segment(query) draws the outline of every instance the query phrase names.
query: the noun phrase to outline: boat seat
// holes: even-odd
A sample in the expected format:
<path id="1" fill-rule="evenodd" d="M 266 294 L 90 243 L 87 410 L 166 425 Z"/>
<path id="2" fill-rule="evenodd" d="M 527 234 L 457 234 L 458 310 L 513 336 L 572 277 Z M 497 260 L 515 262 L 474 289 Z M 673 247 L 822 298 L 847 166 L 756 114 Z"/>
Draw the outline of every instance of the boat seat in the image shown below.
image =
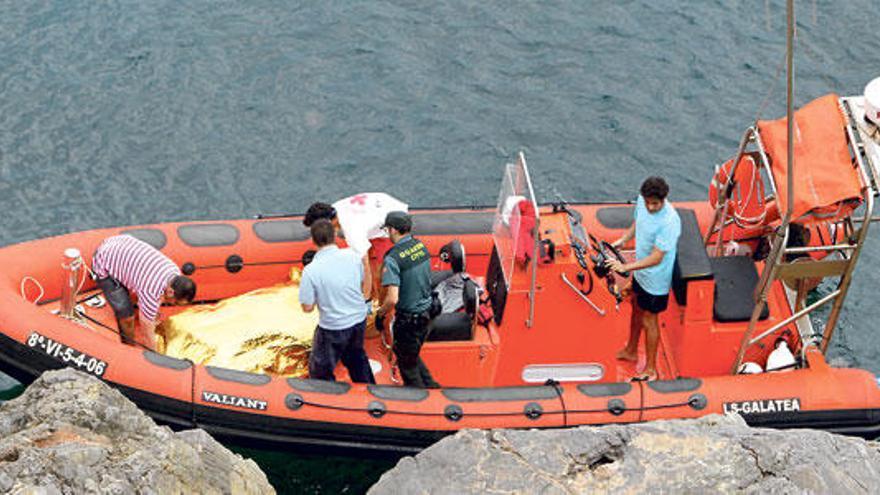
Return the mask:
<path id="1" fill-rule="evenodd" d="M 454 274 L 464 272 L 466 267 L 466 258 L 464 246 L 457 240 L 453 240 L 441 247 L 439 254 L 440 260 L 445 263 L 450 265 L 451 269 L 441 270 L 435 270 L 431 272 L 431 289 L 436 288 L 439 283 L 447 279 Z"/>
<path id="2" fill-rule="evenodd" d="M 705 248 L 695 212 L 691 209 L 677 208 L 681 223 L 681 233 L 677 245 L 677 256 L 674 264 L 672 286 L 673 293 L 679 305 L 687 305 L 687 282 L 694 280 L 710 280 L 714 277 L 713 269 Z"/>
<path id="3" fill-rule="evenodd" d="M 730 256 L 710 258 L 711 264 L 715 279 L 715 299 L 713 311 L 715 320 L 722 322 L 735 322 L 750 321 L 754 307 L 753 292 L 759 280 L 759 276 L 754 262 L 750 256 Z M 761 321 L 769 316 L 769 308 L 765 305 L 760 316 Z"/>
<path id="4" fill-rule="evenodd" d="M 451 269 L 447 270 L 433 271 L 431 275 L 431 283 L 433 295 L 441 301 L 441 313 L 434 318 L 429 325 L 428 341 L 456 341 L 473 340 L 473 322 L 479 303 L 479 287 L 465 271 L 466 265 L 465 251 L 463 246 L 458 240 L 454 240 L 440 248 L 440 260 L 449 264 Z"/>
<path id="5" fill-rule="evenodd" d="M 453 313 L 443 313 L 434 318 L 429 325 L 429 332 L 426 340 L 432 342 L 459 341 L 469 341 L 473 339 L 473 320 L 467 313 L 461 312 L 455 312 Z"/>
<path id="6" fill-rule="evenodd" d="M 617 207 L 613 206 L 600 208 L 596 213 L 597 219 L 602 226 L 609 229 L 628 229 L 634 220 L 634 206 Z"/>

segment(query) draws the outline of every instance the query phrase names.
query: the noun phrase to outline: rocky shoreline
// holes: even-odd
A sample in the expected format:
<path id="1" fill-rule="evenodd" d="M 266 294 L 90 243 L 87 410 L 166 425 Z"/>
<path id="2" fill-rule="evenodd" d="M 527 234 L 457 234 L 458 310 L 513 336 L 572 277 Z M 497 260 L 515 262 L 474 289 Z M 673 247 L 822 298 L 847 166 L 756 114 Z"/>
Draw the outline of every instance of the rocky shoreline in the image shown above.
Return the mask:
<path id="1" fill-rule="evenodd" d="M 880 443 L 811 430 L 773 430 L 748 427 L 740 416 L 715 416 L 693 420 L 674 420 L 630 425 L 574 428 L 562 430 L 466 430 L 444 439 L 415 456 L 402 459 L 395 468 L 385 473 L 368 493 L 375 495 L 409 493 L 452 494 L 475 493 L 530 493 L 553 494 L 608 493 L 880 493 Z"/>
<path id="2" fill-rule="evenodd" d="M 428 493 L 433 494 L 509 493 L 575 494 L 582 493 L 880 493 L 880 443 L 810 430 L 774 430 L 749 427 L 738 415 L 624 425 L 548 430 L 465 430 L 446 438 L 414 456 L 403 458 L 368 490 L 372 494 Z M 19 397 L 0 405 L 0 493 L 26 494 L 133 493 L 175 494 L 180 493 L 268 494 L 276 493 L 257 464 L 229 451 L 202 430 L 175 431 L 157 425 L 122 394 L 96 378 L 70 369 L 46 372 Z"/>
<path id="3" fill-rule="evenodd" d="M 274 490 L 256 463 L 232 453 L 202 430 L 173 431 L 166 427 L 157 425 L 119 392 L 96 378 L 68 368 L 44 373 L 17 398 L 0 405 L 0 493 L 53 495 L 91 493 L 123 494 L 136 493 L 275 494 Z"/>

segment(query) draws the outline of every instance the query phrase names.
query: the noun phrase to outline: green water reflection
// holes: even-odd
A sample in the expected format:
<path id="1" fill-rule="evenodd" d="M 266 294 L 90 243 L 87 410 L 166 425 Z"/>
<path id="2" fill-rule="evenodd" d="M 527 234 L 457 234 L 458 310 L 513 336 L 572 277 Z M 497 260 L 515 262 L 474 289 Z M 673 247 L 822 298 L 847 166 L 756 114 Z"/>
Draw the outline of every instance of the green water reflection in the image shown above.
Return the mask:
<path id="1" fill-rule="evenodd" d="M 247 458 L 253 459 L 267 475 L 269 481 L 279 494 L 292 494 L 296 493 L 311 494 L 335 493 L 357 494 L 364 493 L 387 471 L 396 465 L 397 460 L 358 459 L 346 457 L 326 456 L 312 456 L 237 447 L 230 447 L 231 450 Z"/>
<path id="2" fill-rule="evenodd" d="M 19 396 L 24 391 L 25 387 L 19 384 L 10 388 L 4 389 L 0 389 L 0 402 L 7 401 Z"/>

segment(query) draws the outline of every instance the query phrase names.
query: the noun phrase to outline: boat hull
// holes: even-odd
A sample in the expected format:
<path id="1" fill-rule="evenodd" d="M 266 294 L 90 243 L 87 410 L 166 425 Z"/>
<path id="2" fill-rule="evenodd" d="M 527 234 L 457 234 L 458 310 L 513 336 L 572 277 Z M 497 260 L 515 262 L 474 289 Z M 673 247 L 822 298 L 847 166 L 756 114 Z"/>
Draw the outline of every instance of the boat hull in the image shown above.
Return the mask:
<path id="1" fill-rule="evenodd" d="M 288 385 L 284 398 L 267 392 L 257 393 L 239 382 L 194 384 L 192 400 L 184 400 L 114 382 L 110 382 L 152 418 L 175 429 L 202 428 L 222 440 L 240 445 L 305 452 L 396 457 L 413 454 L 464 427 L 512 427 L 516 428 L 567 427 L 695 417 L 713 413 L 726 414 L 739 412 L 751 426 L 777 428 L 810 428 L 871 439 L 880 437 L 880 409 L 854 403 L 848 408 L 820 409 L 814 387 L 804 386 L 821 380 L 817 377 L 802 376 L 811 371 L 780 373 L 769 383 L 756 384 L 736 383 L 737 377 L 674 380 L 645 383 L 597 385 L 578 385 L 471 390 L 471 395 L 452 400 L 440 390 L 425 393 L 434 400 L 389 401 L 380 386 L 373 389 L 355 385 L 340 395 L 336 389 L 314 380 L 300 380 L 297 387 Z M 45 371 L 64 367 L 63 363 L 5 335 L 0 335 L 0 367 L 24 383 L 29 383 Z M 210 389 L 232 397 L 261 396 L 268 402 L 286 402 L 287 413 L 282 416 L 201 402 L 197 397 Z M 829 369 L 825 382 L 857 382 L 877 388 L 868 372 Z M 326 409 L 341 403 L 354 410 L 360 419 L 353 422 L 334 421 L 333 409 Z M 145 374 L 162 370 L 146 357 L 140 364 Z M 447 410 L 456 404 L 462 408 L 462 417 L 453 420 Z M 382 417 L 376 412 L 378 403 L 386 408 Z M 302 397 L 302 405 L 290 400 L 291 395 Z M 481 391 L 486 394 L 482 401 L 475 400 Z M 301 388 L 313 388 L 316 392 L 304 392 Z M 481 416 L 469 418 L 469 410 Z M 838 371 L 850 376 L 834 377 Z M 731 410 L 733 403 L 742 410 Z M 777 390 L 791 391 L 780 395 Z"/>
<path id="2" fill-rule="evenodd" d="M 178 263 L 194 262 L 202 299 L 216 299 L 281 280 L 309 246 L 301 231 L 294 229 L 299 219 L 168 224 L 92 231 L 0 248 L 0 262 L 9 267 L 0 282 L 0 368 L 26 384 L 47 370 L 70 366 L 92 374 L 112 384 L 156 420 L 176 428 L 203 428 L 215 436 L 241 444 L 305 451 L 397 456 L 413 453 L 463 428 L 556 428 L 697 417 L 712 414 L 741 414 L 750 425 L 780 428 L 817 428 L 874 439 L 880 429 L 880 386 L 868 371 L 828 367 L 821 353 L 808 349 L 804 369 L 747 376 L 719 374 L 644 382 L 607 379 L 594 382 L 526 384 L 498 371 L 505 361 L 495 355 L 509 327 L 490 325 L 471 342 L 427 343 L 426 358 L 447 389 L 421 390 L 392 385 L 386 370 L 376 386 L 269 376 L 202 365 L 125 345 L 108 329 L 85 329 L 46 310 L 60 290 L 50 282 L 60 273 L 55 262 L 65 247 L 74 246 L 88 254 L 105 236 L 132 231 L 150 237 Z M 425 210 L 420 234 L 433 254 L 450 239 L 461 239 L 468 247 L 469 264 L 477 274 L 485 272 L 492 250 L 490 210 Z M 624 205 L 576 205 L 590 224 L 590 232 L 602 238 L 618 235 L 623 227 L 600 222 L 597 213 L 604 208 L 631 208 Z M 42 279 L 49 305 L 33 304 L 19 292 L 25 275 Z M 236 273 L 225 269 L 227 258 L 239 254 L 247 265 Z M 697 202 L 691 205 L 703 226 L 711 210 Z"/>

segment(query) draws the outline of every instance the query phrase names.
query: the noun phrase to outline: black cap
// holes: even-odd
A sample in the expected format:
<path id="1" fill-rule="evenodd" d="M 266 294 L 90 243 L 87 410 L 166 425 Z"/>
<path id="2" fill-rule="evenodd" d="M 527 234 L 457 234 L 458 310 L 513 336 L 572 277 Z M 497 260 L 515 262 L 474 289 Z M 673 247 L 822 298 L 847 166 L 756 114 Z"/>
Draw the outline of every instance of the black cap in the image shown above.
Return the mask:
<path id="1" fill-rule="evenodd" d="M 402 211 L 391 211 L 386 216 L 383 227 L 392 227 L 402 233 L 406 233 L 410 231 L 412 227 L 412 219 L 410 215 Z"/>

